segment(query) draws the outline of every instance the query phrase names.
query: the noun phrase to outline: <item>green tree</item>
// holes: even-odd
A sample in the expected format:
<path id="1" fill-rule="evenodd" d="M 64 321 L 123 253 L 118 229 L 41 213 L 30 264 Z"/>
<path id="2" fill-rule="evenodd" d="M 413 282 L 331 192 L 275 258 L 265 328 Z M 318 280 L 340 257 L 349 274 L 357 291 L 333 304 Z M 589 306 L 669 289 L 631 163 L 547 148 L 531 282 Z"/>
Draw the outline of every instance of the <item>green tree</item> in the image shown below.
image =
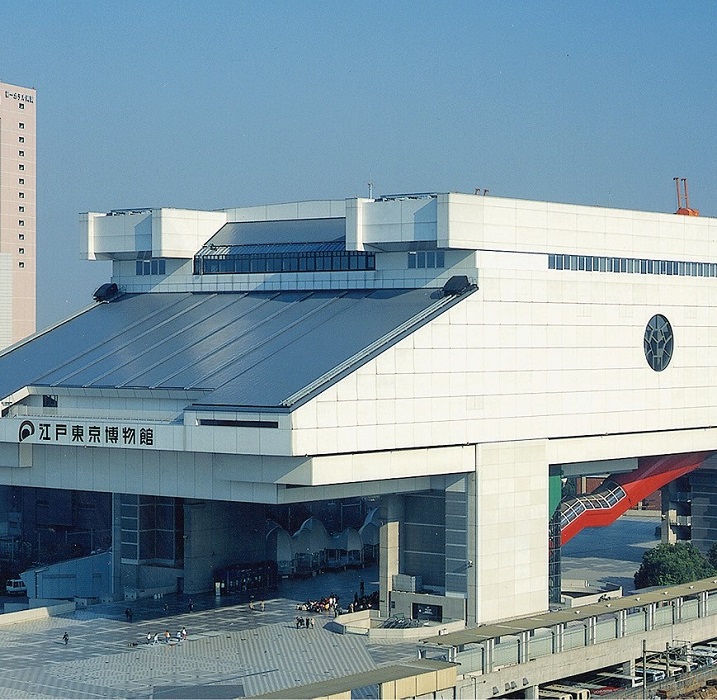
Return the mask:
<path id="1" fill-rule="evenodd" d="M 709 551 L 707 555 L 708 560 L 711 565 L 717 570 L 717 542 L 714 542 Z"/>
<path id="2" fill-rule="evenodd" d="M 675 585 L 705 578 L 715 575 L 715 567 L 689 542 L 679 542 L 675 544 L 660 544 L 656 547 L 645 552 L 639 569 L 634 576 L 634 582 L 637 589 L 646 587 Z"/>

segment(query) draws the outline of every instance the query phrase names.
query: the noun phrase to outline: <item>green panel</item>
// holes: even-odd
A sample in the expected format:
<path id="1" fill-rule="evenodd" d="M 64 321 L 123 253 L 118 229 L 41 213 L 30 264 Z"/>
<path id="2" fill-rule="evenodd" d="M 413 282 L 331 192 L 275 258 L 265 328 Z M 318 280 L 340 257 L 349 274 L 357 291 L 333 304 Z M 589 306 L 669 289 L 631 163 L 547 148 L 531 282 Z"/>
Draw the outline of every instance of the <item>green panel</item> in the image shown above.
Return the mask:
<path id="1" fill-rule="evenodd" d="M 549 477 L 549 515 L 551 518 L 560 503 L 562 494 L 561 470 L 557 469 L 556 473 L 552 473 L 552 467 Z"/>

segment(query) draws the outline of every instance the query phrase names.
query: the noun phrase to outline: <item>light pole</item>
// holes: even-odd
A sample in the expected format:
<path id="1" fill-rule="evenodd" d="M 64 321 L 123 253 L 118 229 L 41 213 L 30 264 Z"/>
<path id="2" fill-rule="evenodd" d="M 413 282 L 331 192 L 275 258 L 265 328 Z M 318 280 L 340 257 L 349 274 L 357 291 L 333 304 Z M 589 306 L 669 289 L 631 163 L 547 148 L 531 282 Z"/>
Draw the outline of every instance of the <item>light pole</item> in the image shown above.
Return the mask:
<path id="1" fill-rule="evenodd" d="M 647 696 L 646 681 L 647 683 L 647 659 L 649 654 L 653 657 L 657 656 L 658 658 L 663 657 L 665 662 L 666 672 L 666 676 L 665 680 L 669 680 L 670 676 L 670 654 L 679 652 L 680 649 L 685 647 L 688 643 L 686 642 L 681 646 L 670 645 L 667 641 L 665 650 L 655 651 L 657 650 L 647 650 L 646 645 L 646 640 L 643 638 L 642 647 L 642 676 L 643 680 L 642 699 L 646 700 Z"/>

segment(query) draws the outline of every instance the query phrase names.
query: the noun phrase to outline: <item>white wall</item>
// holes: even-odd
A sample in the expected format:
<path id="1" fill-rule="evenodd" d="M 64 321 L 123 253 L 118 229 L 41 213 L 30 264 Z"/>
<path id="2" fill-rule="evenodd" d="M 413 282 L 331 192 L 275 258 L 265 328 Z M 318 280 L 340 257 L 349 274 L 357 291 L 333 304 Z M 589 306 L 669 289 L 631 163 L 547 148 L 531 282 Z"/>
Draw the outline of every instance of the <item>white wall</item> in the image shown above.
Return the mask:
<path id="1" fill-rule="evenodd" d="M 294 454 L 323 454 L 335 451 L 366 451 L 427 446 L 672 430 L 711 426 L 717 405 L 717 358 L 710 350 L 717 342 L 713 308 L 717 303 L 717 279 L 501 268 L 480 265 L 481 282 L 479 290 L 292 413 Z M 674 356 L 667 370 L 656 374 L 646 363 L 643 347 L 644 328 L 653 314 L 660 312 L 671 321 L 676 339 Z M 615 453 L 601 458 L 629 456 Z"/>
<path id="2" fill-rule="evenodd" d="M 627 210 L 452 193 L 438 195 L 438 247 L 531 252 L 544 252 L 623 256 L 708 262 L 717 259 L 717 219 Z"/>
<path id="3" fill-rule="evenodd" d="M 227 221 L 226 214 L 220 210 L 215 212 L 167 208 L 111 215 L 91 212 L 80 214 L 81 254 L 89 260 L 99 259 L 108 260 L 135 259 L 137 252 L 151 252 L 153 257 L 176 258 L 191 258 L 212 235 Z"/>
<path id="4" fill-rule="evenodd" d="M 153 257 L 174 258 L 191 258 L 201 247 L 208 240 L 226 223 L 227 219 L 225 212 L 212 212 L 191 210 L 163 208 L 152 212 L 153 242 L 152 251 Z"/>
<path id="5" fill-rule="evenodd" d="M 138 251 L 148 251 L 152 249 L 152 229 L 151 225 L 152 217 L 151 212 L 110 216 L 103 213 L 89 212 L 80 215 L 80 237 L 81 255 L 89 260 L 109 260 L 118 255 L 123 255 L 134 257 L 134 253 Z"/>
<path id="6" fill-rule="evenodd" d="M 360 250 L 371 249 L 371 245 L 384 244 L 403 245 L 407 251 L 412 248 L 411 243 L 418 241 L 425 242 L 435 242 L 437 238 L 437 199 L 433 197 L 412 197 L 378 201 L 362 199 L 347 200 L 347 249 Z"/>

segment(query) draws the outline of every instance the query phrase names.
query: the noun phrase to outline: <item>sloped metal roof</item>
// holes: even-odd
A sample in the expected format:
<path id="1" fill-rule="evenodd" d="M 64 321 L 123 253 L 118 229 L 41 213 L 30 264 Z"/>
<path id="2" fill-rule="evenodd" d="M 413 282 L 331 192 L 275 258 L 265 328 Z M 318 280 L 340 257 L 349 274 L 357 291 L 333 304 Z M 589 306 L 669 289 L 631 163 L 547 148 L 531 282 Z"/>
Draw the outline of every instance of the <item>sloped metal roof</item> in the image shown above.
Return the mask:
<path id="1" fill-rule="evenodd" d="M 225 224 L 205 245 L 226 246 L 257 244 L 298 243 L 305 241 L 332 241 L 345 238 L 345 217 L 338 218 L 277 220 L 270 221 L 232 222 Z"/>
<path id="2" fill-rule="evenodd" d="M 279 254 L 292 254 L 326 252 L 340 252 L 345 251 L 345 239 L 341 238 L 335 241 L 308 243 L 277 243 L 234 245 L 221 245 L 207 244 L 199 251 L 198 256 L 205 257 L 222 257 L 228 255 L 256 255 Z"/>
<path id="3" fill-rule="evenodd" d="M 415 289 L 407 290 L 292 291 L 229 293 L 153 293 L 125 295 L 110 303 L 100 304 L 0 355 L 0 397 L 6 397 L 25 386 L 99 388 L 174 389 L 206 391 L 196 408 L 291 407 L 326 387 L 456 302 L 457 297 L 443 297 L 440 290 Z"/>

